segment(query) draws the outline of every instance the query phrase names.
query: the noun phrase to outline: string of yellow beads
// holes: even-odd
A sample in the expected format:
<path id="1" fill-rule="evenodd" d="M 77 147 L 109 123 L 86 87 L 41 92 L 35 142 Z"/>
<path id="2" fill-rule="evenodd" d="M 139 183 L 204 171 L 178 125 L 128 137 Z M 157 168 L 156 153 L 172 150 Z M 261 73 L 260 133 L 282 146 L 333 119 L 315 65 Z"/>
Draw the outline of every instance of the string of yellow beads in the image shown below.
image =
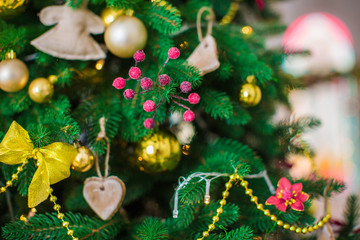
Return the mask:
<path id="1" fill-rule="evenodd" d="M 57 217 L 57 218 L 61 220 L 62 222 L 62 226 L 67 229 L 67 235 L 71 237 L 72 237 L 73 240 L 80 240 L 77 237 L 73 236 L 75 231 L 69 228 L 70 223 L 69 222 L 64 220 L 64 214 L 60 212 L 61 207 L 60 205 L 56 203 L 57 199 L 57 197 L 52 194 L 53 190 L 54 189 L 50 188 L 50 200 L 54 205 L 53 209 L 58 212 Z"/>
<path id="2" fill-rule="evenodd" d="M 260 204 L 256 201 L 258 201 L 258 197 L 257 196 L 253 196 L 253 190 L 249 188 L 248 187 L 248 182 L 241 177 L 239 179 L 241 180 L 240 185 L 245 188 L 245 194 L 249 196 L 250 197 L 250 201 L 255 203 L 257 207 L 257 209 L 263 212 L 265 216 L 267 216 L 274 222 L 279 226 L 287 230 L 293 231 L 293 232 L 305 234 L 309 232 L 311 232 L 318 229 L 319 228 L 323 227 L 325 223 L 327 223 L 331 216 L 331 214 L 329 213 L 319 221 L 315 224 L 311 226 L 302 228 L 291 225 L 287 223 L 285 223 L 281 220 L 277 220 L 277 218 L 275 215 L 271 215 L 271 214 L 270 210 L 264 208 L 263 204 Z"/>
<path id="3" fill-rule="evenodd" d="M 6 192 L 8 187 L 14 186 L 13 185 L 13 181 L 17 180 L 18 178 L 18 174 L 24 170 L 24 166 L 28 163 L 28 160 L 24 160 L 21 166 L 18 166 L 17 169 L 16 173 L 12 174 L 11 179 L 11 180 L 6 181 L 6 185 L 0 188 L 0 194 Z"/>
<path id="4" fill-rule="evenodd" d="M 215 222 L 216 224 L 219 220 L 219 216 L 222 212 L 223 214 L 223 206 L 226 205 L 226 199 L 229 195 L 229 194 L 228 190 L 233 186 L 232 183 L 232 182 L 237 181 L 241 177 L 236 173 L 229 176 L 229 180 L 225 185 L 226 190 L 222 193 L 223 199 L 219 201 L 220 206 L 216 211 L 216 215 L 212 217 L 212 223 L 208 225 L 208 229 L 202 233 L 202 237 L 197 239 L 198 240 L 203 240 L 203 239 L 208 237 L 209 236 L 209 232 L 214 230 L 215 228 Z"/>

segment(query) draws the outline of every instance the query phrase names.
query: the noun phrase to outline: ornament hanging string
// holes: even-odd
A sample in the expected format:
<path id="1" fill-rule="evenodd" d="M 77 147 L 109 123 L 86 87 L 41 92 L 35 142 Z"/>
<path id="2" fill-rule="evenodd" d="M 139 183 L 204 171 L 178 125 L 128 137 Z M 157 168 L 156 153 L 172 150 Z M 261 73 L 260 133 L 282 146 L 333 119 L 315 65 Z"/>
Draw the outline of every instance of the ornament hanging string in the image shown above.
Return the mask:
<path id="1" fill-rule="evenodd" d="M 201 25 L 201 18 L 202 14 L 206 11 L 209 12 L 210 15 L 207 17 L 208 23 L 207 28 L 207 32 L 205 36 L 205 37 L 212 34 L 212 29 L 213 23 L 215 19 L 215 15 L 213 11 L 210 7 L 202 7 L 199 11 L 197 15 L 197 32 L 199 41 L 202 42 L 204 38 L 203 38 L 202 34 Z"/>
<path id="2" fill-rule="evenodd" d="M 110 147 L 110 143 L 109 139 L 106 135 L 105 127 L 106 125 L 106 121 L 104 117 L 103 117 L 99 119 L 100 128 L 100 132 L 98 134 L 97 138 L 100 139 L 104 139 L 106 143 L 106 153 L 104 166 L 104 176 L 102 176 L 101 170 L 99 164 L 99 158 L 97 153 L 95 154 L 96 162 L 95 160 L 96 169 L 98 176 L 103 179 L 107 178 L 109 174 L 109 163 Z"/>

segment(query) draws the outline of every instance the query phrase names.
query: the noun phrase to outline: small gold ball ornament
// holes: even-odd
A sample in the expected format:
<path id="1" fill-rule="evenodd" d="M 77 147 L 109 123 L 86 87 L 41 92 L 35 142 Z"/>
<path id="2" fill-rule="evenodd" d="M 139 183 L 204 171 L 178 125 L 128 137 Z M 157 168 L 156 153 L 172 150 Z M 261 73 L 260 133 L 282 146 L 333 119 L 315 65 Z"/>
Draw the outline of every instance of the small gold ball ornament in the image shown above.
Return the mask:
<path id="1" fill-rule="evenodd" d="M 251 75 L 253 76 L 248 76 L 246 80 L 248 82 L 241 86 L 239 97 L 241 105 L 245 107 L 253 107 L 257 105 L 260 101 L 262 96 L 260 88 L 256 85 L 256 81 L 255 76 Z"/>
<path id="2" fill-rule="evenodd" d="M 138 143 L 135 149 L 135 153 L 136 157 L 134 160 L 136 165 L 138 166 L 140 170 L 149 173 L 158 173 L 172 170 L 176 167 L 180 160 L 181 154 L 181 147 L 178 141 L 175 136 L 170 131 L 160 130 L 159 132 L 151 134 L 150 136 L 146 137 Z"/>
<path id="3" fill-rule="evenodd" d="M 21 13 L 25 10 L 28 0 L 0 0 L 0 18 L 5 19 L 13 18 Z"/>
<path id="4" fill-rule="evenodd" d="M 109 25 L 105 32 L 104 37 L 105 43 L 110 52 L 119 57 L 124 58 L 131 58 L 136 51 L 144 48 L 146 44 L 147 40 L 147 31 L 145 25 L 137 18 L 133 16 L 119 16 L 114 22 Z"/>
<path id="5" fill-rule="evenodd" d="M 29 96 L 34 102 L 41 103 L 45 103 L 49 101 L 52 97 L 54 92 L 54 88 L 49 79 L 43 78 L 37 78 L 31 82 L 29 86 L 28 92 Z"/>
<path id="6" fill-rule="evenodd" d="M 78 153 L 75 158 L 72 162 L 71 168 L 76 171 L 79 172 L 86 172 L 90 170 L 94 164 L 94 156 L 91 150 L 88 148 L 84 146 L 82 146 L 77 148 Z"/>
<path id="7" fill-rule="evenodd" d="M 24 62 L 16 58 L 15 52 L 11 51 L 7 53 L 6 52 L 5 60 L 1 61 L 0 64 L 0 88 L 5 91 L 8 92 L 15 92 L 19 91 L 25 87 L 28 81 L 29 77 L 29 72 L 27 67 L 24 63 Z"/>

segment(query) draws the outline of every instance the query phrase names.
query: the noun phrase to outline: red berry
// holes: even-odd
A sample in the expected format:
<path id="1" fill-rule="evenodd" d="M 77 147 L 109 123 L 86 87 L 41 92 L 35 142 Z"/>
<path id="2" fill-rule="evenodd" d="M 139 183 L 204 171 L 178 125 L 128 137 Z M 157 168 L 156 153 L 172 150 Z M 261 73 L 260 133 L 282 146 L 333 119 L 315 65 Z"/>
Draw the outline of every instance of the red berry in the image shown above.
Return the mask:
<path id="1" fill-rule="evenodd" d="M 170 83 L 171 79 L 167 74 L 164 74 L 160 75 L 158 79 L 161 86 L 165 86 Z"/>
<path id="2" fill-rule="evenodd" d="M 144 127 L 147 129 L 153 129 L 155 127 L 155 123 L 154 119 L 150 118 L 147 118 L 144 122 Z"/>
<path id="3" fill-rule="evenodd" d="M 200 100 L 200 96 L 196 93 L 191 93 L 188 97 L 188 101 L 192 104 L 197 104 Z"/>
<path id="4" fill-rule="evenodd" d="M 185 81 L 181 83 L 180 88 L 183 93 L 187 93 L 191 91 L 191 83 L 187 81 Z"/>
<path id="5" fill-rule="evenodd" d="M 150 100 L 146 100 L 148 101 L 145 101 L 143 105 L 143 109 L 147 112 L 151 112 L 155 110 L 155 105 L 154 101 Z"/>
<path id="6" fill-rule="evenodd" d="M 153 85 L 153 80 L 149 78 L 146 77 L 142 79 L 140 84 L 143 90 L 147 90 L 151 88 Z"/>
<path id="7" fill-rule="evenodd" d="M 134 90 L 130 89 L 126 89 L 124 92 L 124 97 L 129 100 L 134 98 L 135 93 Z"/>
<path id="8" fill-rule="evenodd" d="M 115 79 L 114 80 L 112 85 L 117 89 L 122 89 L 124 88 L 126 84 L 126 80 L 123 78 L 119 77 Z"/>
<path id="9" fill-rule="evenodd" d="M 133 56 L 134 60 L 137 62 L 141 62 L 145 60 L 145 54 L 143 50 L 139 50 L 135 52 Z"/>
<path id="10" fill-rule="evenodd" d="M 138 79 L 141 75 L 141 70 L 137 67 L 131 67 L 129 71 L 129 74 L 130 78 L 134 79 Z"/>
<path id="11" fill-rule="evenodd" d="M 188 122 L 192 122 L 195 118 L 195 114 L 190 110 L 186 110 L 188 111 L 185 111 L 183 115 L 183 119 Z"/>
<path id="12" fill-rule="evenodd" d="M 171 59 L 176 59 L 180 56 L 180 52 L 178 48 L 174 47 L 173 47 L 169 49 L 168 52 L 168 57 Z"/>

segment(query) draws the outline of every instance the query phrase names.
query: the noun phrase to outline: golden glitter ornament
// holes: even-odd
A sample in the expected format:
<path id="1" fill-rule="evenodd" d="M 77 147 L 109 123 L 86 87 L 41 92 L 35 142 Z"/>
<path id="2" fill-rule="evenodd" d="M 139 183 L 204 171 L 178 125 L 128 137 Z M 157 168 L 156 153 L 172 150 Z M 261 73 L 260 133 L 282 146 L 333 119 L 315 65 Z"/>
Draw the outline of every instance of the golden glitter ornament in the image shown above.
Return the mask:
<path id="1" fill-rule="evenodd" d="M 28 0 L 0 0 L 0 18 L 7 19 L 12 18 L 18 15 L 24 11 L 26 7 Z"/>
<path id="2" fill-rule="evenodd" d="M 82 146 L 77 148 L 78 153 L 73 161 L 72 160 L 71 168 L 76 171 L 81 172 L 86 172 L 91 169 L 94 164 L 94 156 L 91 150 L 88 148 L 84 146 Z"/>
<path id="3" fill-rule="evenodd" d="M 251 107 L 255 106 L 260 102 L 262 94 L 260 88 L 256 85 L 256 81 L 255 76 L 251 75 L 253 76 L 248 76 L 246 80 L 248 82 L 241 86 L 239 99 L 242 106 L 247 107 Z"/>
<path id="4" fill-rule="evenodd" d="M 28 92 L 29 96 L 34 102 L 41 103 L 45 103 L 49 101 L 52 97 L 54 92 L 54 90 L 53 86 L 49 80 L 50 79 L 42 78 L 37 78 L 31 82 L 29 86 Z"/>
<path id="5" fill-rule="evenodd" d="M 114 22 L 109 25 L 105 32 L 104 37 L 105 43 L 110 52 L 119 57 L 124 58 L 131 58 L 136 51 L 144 48 L 146 44 L 147 40 L 147 31 L 145 25 L 137 18 L 133 16 L 119 16 Z"/>
<path id="6" fill-rule="evenodd" d="M 7 53 L 4 60 L 0 62 L 0 88 L 5 91 L 8 92 L 15 92 L 19 91 L 25 87 L 28 81 L 29 77 L 29 72 L 27 67 L 24 63 L 24 62 L 18 59 L 16 59 L 16 57 L 15 53 L 11 50 L 11 51 Z"/>
<path id="7" fill-rule="evenodd" d="M 177 139 L 172 133 L 168 131 L 161 130 L 158 132 L 154 133 L 150 136 L 146 137 L 138 143 L 135 149 L 136 158 L 134 160 L 135 164 L 139 167 L 140 170 L 149 173 L 158 173 L 172 170 L 176 167 L 180 160 L 181 154 L 181 147 Z"/>

